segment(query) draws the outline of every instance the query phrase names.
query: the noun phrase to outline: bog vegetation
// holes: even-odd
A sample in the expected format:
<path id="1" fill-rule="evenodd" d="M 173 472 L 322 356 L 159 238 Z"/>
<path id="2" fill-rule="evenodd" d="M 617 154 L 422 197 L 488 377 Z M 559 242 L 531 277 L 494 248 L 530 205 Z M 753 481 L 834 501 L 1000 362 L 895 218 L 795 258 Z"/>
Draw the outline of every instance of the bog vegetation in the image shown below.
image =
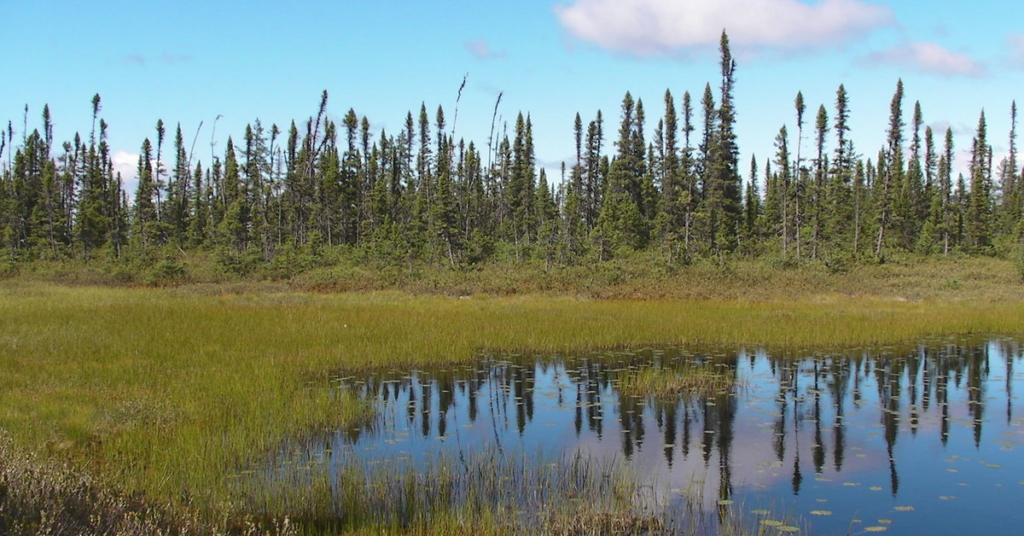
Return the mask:
<path id="1" fill-rule="evenodd" d="M 969 146 L 955 147 L 952 131 L 936 132 L 925 126 L 923 107 L 915 101 L 909 114 L 902 81 L 896 85 L 884 147 L 855 148 L 849 122 L 853 109 L 845 88 L 839 85 L 834 102 L 809 109 L 801 94 L 795 95 L 795 123 L 779 129 L 774 157 L 742 167 L 734 131 L 737 115 L 733 99 L 736 64 L 724 33 L 721 42 L 721 78 L 697 96 L 664 94 L 663 109 L 651 131 L 648 105 L 626 92 L 615 129 L 599 109 L 588 122 L 578 114 L 571 129 L 577 151 L 556 178 L 536 165 L 530 115 L 519 113 L 510 130 L 498 122 L 499 96 L 488 140 L 461 140 L 442 106 L 408 113 L 399 133 L 372 132 L 369 120 L 350 108 L 339 125 L 329 119 L 326 90 L 314 117 L 282 127 L 254 122 L 208 161 L 195 154 L 180 125 L 170 134 L 164 121 L 157 120 L 154 138 L 141 141 L 137 188 L 129 199 L 112 164 L 99 94 L 92 98 L 92 129 L 61 144 L 53 139 L 51 110 L 43 107 L 42 128 L 28 132 L 27 106 L 24 131 L 17 137 L 10 121 L 0 140 L 0 230 L 6 271 L 14 270 L 25 261 L 117 259 L 124 274 L 153 273 L 170 277 L 181 271 L 176 255 L 186 251 L 206 251 L 225 273 L 246 274 L 263 269 L 280 276 L 337 261 L 339 256 L 400 266 L 423 264 L 465 268 L 489 261 L 571 266 L 624 257 L 641 250 L 673 264 L 729 256 L 768 257 L 787 264 L 807 258 L 838 265 L 861 259 L 883 260 L 900 251 L 942 256 L 957 252 L 1020 258 L 1024 193 L 1016 148 L 1016 104 L 1012 103 L 1007 157 L 995 163 L 984 111 Z M 970 149 L 968 174 L 954 174 L 954 151 Z"/>
<path id="2" fill-rule="evenodd" d="M 283 442 L 349 426 L 367 417 L 368 409 L 330 380 L 360 370 L 404 370 L 425 366 L 471 362 L 482 354 L 508 352 L 556 353 L 657 344 L 744 343 L 779 348 L 841 347 L 891 343 L 954 333 L 1020 333 L 1024 315 L 1020 301 L 903 301 L 875 297 L 853 298 L 835 295 L 792 301 L 682 300 L 583 300 L 573 297 L 475 297 L 465 299 L 397 293 L 321 294 L 281 293 L 232 293 L 230 288 L 120 289 L 9 282 L 0 287 L 0 427 L 11 436 L 0 448 L 36 452 L 36 457 L 5 455 L 0 461 L 0 520 L 12 527 L 11 517 L 36 528 L 61 519 L 38 517 L 64 504 L 91 504 L 105 510 L 82 516 L 115 526 L 127 510 L 139 527 L 194 526 L 201 521 L 221 530 L 292 520 L 318 521 L 316 515 L 332 516 L 332 485 L 326 475 L 306 482 L 281 482 L 281 487 L 240 485 L 266 463 Z M 436 515 L 414 517 L 411 525 L 423 528 L 446 518 L 453 525 L 502 520 L 500 510 L 464 510 L 432 502 Z M 543 467 L 518 466 L 530 479 L 556 478 Z M 546 508 L 576 510 L 549 496 Z M 600 483 L 584 465 L 581 481 Z M 368 505 L 362 513 L 387 525 Z M 48 471 L 29 465 L 33 463 L 69 469 Z M 76 476 L 82 471 L 95 476 L 83 482 Z M 620 484 L 630 490 L 628 474 Z M 476 482 L 483 490 L 494 483 Z M 657 378 L 637 379 L 653 385 Z M 427 500 L 414 493 L 408 500 Z"/>

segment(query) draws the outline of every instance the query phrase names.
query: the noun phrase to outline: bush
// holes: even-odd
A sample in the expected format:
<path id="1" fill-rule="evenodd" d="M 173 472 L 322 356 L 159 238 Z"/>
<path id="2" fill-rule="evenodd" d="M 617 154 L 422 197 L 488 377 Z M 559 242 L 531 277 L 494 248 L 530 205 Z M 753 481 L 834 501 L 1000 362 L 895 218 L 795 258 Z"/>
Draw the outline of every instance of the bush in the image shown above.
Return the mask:
<path id="1" fill-rule="evenodd" d="M 8 260 L 0 262 L 0 278 L 6 278 L 15 276 L 18 272 L 18 265 L 12 261 Z"/>
<path id="2" fill-rule="evenodd" d="M 222 269 L 229 274 L 237 276 L 245 276 L 250 274 L 255 271 L 262 261 L 259 251 L 251 248 L 242 251 L 238 251 L 232 248 L 226 247 L 220 249 L 216 252 L 215 259 L 216 264 Z"/>
<path id="3" fill-rule="evenodd" d="M 168 284 L 180 281 L 186 277 L 186 270 L 184 264 L 167 258 L 156 263 L 150 271 L 145 276 L 144 282 L 149 285 L 161 285 Z"/>

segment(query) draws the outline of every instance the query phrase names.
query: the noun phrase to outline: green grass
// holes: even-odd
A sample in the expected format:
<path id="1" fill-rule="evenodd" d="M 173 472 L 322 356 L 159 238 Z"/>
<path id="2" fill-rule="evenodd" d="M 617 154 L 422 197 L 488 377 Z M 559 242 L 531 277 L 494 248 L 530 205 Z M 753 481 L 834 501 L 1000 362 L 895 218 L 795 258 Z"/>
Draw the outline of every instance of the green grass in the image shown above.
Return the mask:
<path id="1" fill-rule="evenodd" d="M 1024 332 L 1024 302 L 1005 298 L 981 270 L 978 296 L 991 295 L 1000 299 L 914 301 L 901 294 L 852 297 L 843 292 L 795 293 L 798 298 L 784 300 L 782 289 L 766 300 L 726 299 L 591 300 L 574 295 L 475 296 L 464 299 L 394 292 L 351 293 L 331 295 L 284 292 L 257 285 L 151 288 L 67 287 L 18 279 L 0 284 L 0 428 L 9 434 L 16 449 L 38 453 L 42 460 L 67 460 L 95 477 L 102 486 L 174 508 L 195 508 L 201 518 L 225 527 L 240 526 L 252 511 L 253 496 L 229 478 L 266 461 L 272 451 L 291 438 L 306 437 L 366 418 L 370 408 L 330 386 L 336 373 L 466 363 L 485 353 L 521 352 L 564 353 L 604 348 L 635 348 L 658 344 L 743 344 L 790 350 L 892 344 L 933 335 Z M 267 514 L 289 514 L 283 499 L 262 507 Z M 908 282 L 908 295 L 932 283 Z M 964 288 L 973 293 L 971 280 L 965 278 Z M 1008 296 L 1016 296 L 1016 287 L 1006 287 Z"/>
<path id="2" fill-rule="evenodd" d="M 712 397 L 717 393 L 726 392 L 735 387 L 734 378 L 708 367 L 688 366 L 680 368 L 671 368 L 652 366 L 645 366 L 620 375 L 617 388 L 621 396 L 636 397 L 648 397 L 662 399 L 692 395 Z"/>

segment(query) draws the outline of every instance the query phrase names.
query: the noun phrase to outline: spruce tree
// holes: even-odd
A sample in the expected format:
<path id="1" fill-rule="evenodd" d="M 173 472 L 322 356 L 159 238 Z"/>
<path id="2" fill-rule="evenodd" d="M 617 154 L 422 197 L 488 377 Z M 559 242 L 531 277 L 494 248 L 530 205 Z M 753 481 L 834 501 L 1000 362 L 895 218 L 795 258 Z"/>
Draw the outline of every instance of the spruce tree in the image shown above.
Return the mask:
<path id="1" fill-rule="evenodd" d="M 998 220 L 1001 234 L 1013 235 L 1021 219 L 1021 179 L 1018 172 L 1016 132 L 1017 122 L 1017 109 L 1016 104 L 1014 100 L 1011 104 L 1011 126 L 1008 139 L 1008 154 L 1000 163 L 999 175 L 1001 195 L 999 202 L 999 216 Z"/>
<path id="2" fill-rule="evenodd" d="M 824 211 L 829 205 L 826 189 L 826 176 L 828 167 L 827 156 L 825 149 L 826 138 L 829 130 L 828 115 L 824 105 L 820 105 L 817 113 L 815 125 L 815 145 L 817 150 L 814 166 L 814 175 L 813 194 L 810 199 L 813 204 L 812 233 L 812 258 L 817 259 L 823 234 Z"/>
<path id="3" fill-rule="evenodd" d="M 750 163 L 750 171 L 749 180 L 745 189 L 744 215 L 743 222 L 743 239 L 745 243 L 754 245 L 759 237 L 757 223 L 761 213 L 761 202 L 758 184 L 758 167 L 756 155 L 752 155 Z"/>
<path id="4" fill-rule="evenodd" d="M 956 243 L 954 240 L 957 223 L 956 211 L 952 194 L 953 183 L 952 178 L 952 173 L 954 162 L 954 149 L 953 136 L 951 128 L 947 128 L 944 138 L 943 152 L 939 159 L 938 167 L 939 181 L 939 194 L 941 209 L 940 226 L 943 254 L 948 256 L 951 247 Z"/>
<path id="5" fill-rule="evenodd" d="M 133 235 L 135 243 L 142 249 L 149 247 L 155 238 L 156 211 L 153 199 L 155 189 L 152 160 L 153 159 L 151 141 L 147 138 L 142 142 L 137 168 L 138 183 L 134 201 Z"/>
<path id="6" fill-rule="evenodd" d="M 976 136 L 973 142 L 973 147 L 970 174 L 970 197 L 966 209 L 964 225 L 964 230 L 967 247 L 973 252 L 985 252 L 991 245 L 992 222 L 990 148 L 987 142 L 987 126 L 983 110 L 979 118 Z"/>
<path id="7" fill-rule="evenodd" d="M 767 205 L 772 209 L 772 213 L 777 219 L 772 218 L 769 223 L 782 238 L 782 251 L 783 257 L 787 257 L 789 253 L 790 235 L 792 226 L 791 219 L 790 193 L 792 186 L 790 155 L 788 145 L 788 133 L 784 124 L 780 129 L 775 139 L 776 154 L 775 163 L 777 178 L 773 181 L 776 186 L 769 191 Z"/>
<path id="8" fill-rule="evenodd" d="M 833 154 L 828 201 L 826 209 L 826 233 L 847 248 L 851 246 L 852 235 L 849 223 L 854 216 L 852 193 L 852 186 L 855 164 L 855 158 L 852 142 L 848 137 L 849 129 L 849 100 L 844 86 L 840 85 L 836 93 L 836 108 L 833 129 L 835 133 L 835 147 Z"/>
<path id="9" fill-rule="evenodd" d="M 734 130 L 736 119 L 736 114 L 733 94 L 734 90 L 736 63 L 731 54 L 728 35 L 723 31 L 720 40 L 720 66 L 721 70 L 720 103 L 718 111 L 718 132 L 716 138 L 717 153 L 714 160 L 714 178 L 717 194 L 721 204 L 721 216 L 713 219 L 719 220 L 715 226 L 714 247 L 715 251 L 732 251 L 736 246 L 742 211 L 742 192 L 738 158 L 739 151 Z"/>
<path id="10" fill-rule="evenodd" d="M 903 131 L 904 124 L 902 116 L 903 82 L 899 80 L 897 84 L 897 88 L 891 101 L 889 127 L 887 137 L 887 143 L 883 157 L 879 159 L 879 165 L 884 164 L 884 173 L 880 174 L 881 183 L 878 188 L 879 193 L 877 201 L 877 217 L 878 231 L 875 249 L 875 256 L 880 259 L 884 259 L 885 234 L 892 218 L 892 199 L 896 189 L 901 183 L 903 179 L 903 157 L 902 153 Z"/>

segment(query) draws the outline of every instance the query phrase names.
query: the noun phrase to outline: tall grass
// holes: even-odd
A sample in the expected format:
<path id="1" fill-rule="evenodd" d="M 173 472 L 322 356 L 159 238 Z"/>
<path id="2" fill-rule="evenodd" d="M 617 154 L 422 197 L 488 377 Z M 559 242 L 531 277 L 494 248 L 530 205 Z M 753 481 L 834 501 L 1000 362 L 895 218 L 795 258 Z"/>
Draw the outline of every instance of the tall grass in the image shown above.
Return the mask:
<path id="1" fill-rule="evenodd" d="M 415 367 L 469 362 L 484 352 L 572 352 L 608 347 L 636 347 L 654 344 L 746 344 L 793 349 L 889 344 L 933 335 L 1024 332 L 1024 303 L 1010 301 L 918 302 L 833 295 L 793 301 L 584 300 L 574 297 L 475 297 L 467 299 L 388 293 L 325 295 L 293 293 L 228 294 L 179 289 L 70 288 L 37 283 L 9 282 L 0 285 L 0 428 L 8 431 L 17 447 L 76 464 L 107 485 L 160 502 L 197 510 L 204 519 L 243 519 L 253 498 L 233 484 L 231 476 L 265 462 L 270 453 L 286 440 L 336 428 L 368 417 L 369 407 L 330 385 L 335 372 Z"/>

